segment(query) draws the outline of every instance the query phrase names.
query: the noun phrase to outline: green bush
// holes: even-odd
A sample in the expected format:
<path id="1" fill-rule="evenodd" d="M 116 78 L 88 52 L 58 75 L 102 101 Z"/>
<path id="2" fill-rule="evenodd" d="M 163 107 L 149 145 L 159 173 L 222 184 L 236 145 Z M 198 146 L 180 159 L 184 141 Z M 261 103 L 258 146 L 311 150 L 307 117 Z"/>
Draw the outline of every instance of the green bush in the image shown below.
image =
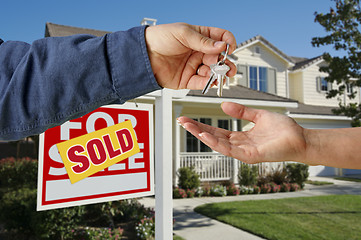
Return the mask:
<path id="1" fill-rule="evenodd" d="M 173 198 L 177 198 L 175 199 L 182 198 L 186 198 L 187 196 L 187 194 L 185 190 L 177 187 L 178 188 L 174 188 L 173 191 Z"/>
<path id="2" fill-rule="evenodd" d="M 240 191 L 238 187 L 237 188 L 233 182 L 232 184 L 231 184 L 227 186 L 226 187 L 227 192 L 227 196 L 235 196 L 240 194 Z"/>
<path id="3" fill-rule="evenodd" d="M 258 173 L 258 166 L 254 165 L 253 166 L 246 164 L 242 164 L 240 168 L 240 170 L 238 174 L 239 182 L 240 185 L 247 186 L 251 186 L 257 183 Z"/>
<path id="4" fill-rule="evenodd" d="M 226 189 L 227 188 L 221 185 L 214 185 L 216 186 L 212 186 L 210 190 L 210 195 L 213 196 L 226 196 L 227 192 Z"/>
<path id="5" fill-rule="evenodd" d="M 16 160 L 16 159 L 12 157 L 10 158 L 5 158 L 0 160 L 0 189 L 16 189 L 24 187 L 35 189 L 37 186 L 37 177 L 38 161 L 33 159 L 28 158 L 24 158 Z"/>
<path id="6" fill-rule="evenodd" d="M 19 234 L 23 234 L 36 237 L 38 239 L 72 239 L 72 230 L 74 230 L 78 224 L 79 220 L 83 213 L 84 207 L 67 208 L 48 211 L 36 212 L 36 195 L 37 197 L 36 189 L 22 188 L 17 190 L 6 192 L 1 199 L 0 210 L 0 221 L 4 224 L 4 228 L 9 231 Z"/>
<path id="7" fill-rule="evenodd" d="M 282 169 L 275 170 L 271 172 L 267 175 L 267 179 L 271 182 L 273 182 L 278 185 L 281 185 L 283 183 L 288 182 L 287 176 L 287 172 L 286 169 L 282 168 Z"/>
<path id="8" fill-rule="evenodd" d="M 303 164 L 299 163 L 291 163 L 286 165 L 286 169 L 288 178 L 291 183 L 296 183 L 302 188 L 303 188 L 307 179 L 309 175 L 308 169 L 308 165 Z"/>
<path id="9" fill-rule="evenodd" d="M 34 230 L 31 225 L 32 219 L 34 215 L 36 207 L 36 199 L 37 195 L 35 189 L 21 188 L 21 189 L 4 193 L 4 194 L 1 200 L 0 209 L 0 221 L 4 224 L 4 228 L 9 231 L 13 231 L 26 234 L 33 234 Z"/>
<path id="10" fill-rule="evenodd" d="M 179 183 L 178 184 L 180 189 L 197 189 L 200 185 L 200 181 L 199 176 L 194 169 L 195 168 L 183 167 L 178 170 L 179 179 Z"/>

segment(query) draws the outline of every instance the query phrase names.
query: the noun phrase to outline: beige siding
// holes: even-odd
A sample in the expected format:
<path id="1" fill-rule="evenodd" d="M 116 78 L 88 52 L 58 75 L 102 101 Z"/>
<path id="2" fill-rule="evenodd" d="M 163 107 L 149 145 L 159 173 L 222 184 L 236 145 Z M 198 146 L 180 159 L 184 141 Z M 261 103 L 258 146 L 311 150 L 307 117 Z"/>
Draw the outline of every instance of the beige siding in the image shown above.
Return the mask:
<path id="1" fill-rule="evenodd" d="M 293 99 L 297 100 L 301 102 L 304 102 L 303 87 L 303 81 L 302 76 L 303 78 L 303 74 L 302 72 L 298 72 L 296 73 L 290 73 L 289 78 L 289 84 L 290 98 Z"/>
<path id="2" fill-rule="evenodd" d="M 303 79 L 304 99 L 304 103 L 307 104 L 314 105 L 333 106 L 337 107 L 339 102 L 338 102 L 337 98 L 327 99 L 326 97 L 326 93 L 320 92 L 317 91 L 316 80 L 317 77 L 324 77 L 328 75 L 325 73 L 319 72 L 319 65 L 313 65 L 315 66 L 311 66 L 303 71 Z M 357 97 L 351 102 L 359 102 L 359 94 L 357 94 Z M 337 89 L 337 85 L 335 82 L 332 87 Z M 347 97 L 342 99 L 342 100 L 346 99 L 346 103 L 350 102 Z"/>
<path id="3" fill-rule="evenodd" d="M 250 66 L 259 66 L 271 68 L 275 68 L 277 73 L 276 72 L 277 82 L 277 95 L 284 97 L 286 97 L 286 85 L 287 63 L 277 55 L 270 50 L 261 43 L 257 43 L 247 48 L 243 49 L 235 53 L 238 58 L 236 64 L 242 64 Z M 260 54 L 255 54 L 254 51 L 255 47 L 260 47 Z"/>

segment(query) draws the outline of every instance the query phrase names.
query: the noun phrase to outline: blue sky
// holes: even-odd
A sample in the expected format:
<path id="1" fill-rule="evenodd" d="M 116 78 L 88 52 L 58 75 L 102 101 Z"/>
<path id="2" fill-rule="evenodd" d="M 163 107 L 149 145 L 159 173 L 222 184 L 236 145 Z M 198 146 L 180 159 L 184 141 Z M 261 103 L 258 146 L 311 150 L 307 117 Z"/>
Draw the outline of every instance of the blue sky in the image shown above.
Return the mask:
<path id="1" fill-rule="evenodd" d="M 98 0 L 64 0 L 60 1 L 50 0 L 1 0 L 0 7 L 0 37 L 4 40 L 17 40 L 31 42 L 44 36 L 45 22 L 110 31 L 124 30 L 139 25 L 143 17 L 156 18 L 159 24 L 177 22 L 186 22 L 191 24 L 221 27 L 232 31 L 236 38 L 238 44 L 256 35 L 261 35 L 282 51 L 288 55 L 311 58 L 319 55 L 326 51 L 332 51 L 329 47 L 316 48 L 311 45 L 311 38 L 317 36 L 325 36 L 325 32 L 319 24 L 314 22 L 314 12 L 328 12 L 330 7 L 335 5 L 332 0 L 253 0 L 195 1 L 169 1 L 106 0 L 102 1 Z"/>

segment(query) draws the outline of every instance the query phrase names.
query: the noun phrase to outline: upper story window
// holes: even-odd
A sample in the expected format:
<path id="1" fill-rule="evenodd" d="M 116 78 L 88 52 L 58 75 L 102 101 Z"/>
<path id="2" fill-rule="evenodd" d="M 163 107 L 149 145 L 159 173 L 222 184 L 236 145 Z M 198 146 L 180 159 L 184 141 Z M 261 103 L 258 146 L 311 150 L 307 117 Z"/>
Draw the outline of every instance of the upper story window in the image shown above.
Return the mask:
<path id="1" fill-rule="evenodd" d="M 277 94 L 277 88 L 276 83 L 277 85 L 277 78 L 276 69 L 259 66 L 250 66 L 238 64 L 237 67 L 237 74 L 238 84 L 244 86 L 260 91 L 266 92 L 274 94 Z"/>
<path id="2" fill-rule="evenodd" d="M 250 88 L 264 92 L 268 92 L 267 79 L 267 69 L 266 67 L 262 67 L 250 66 L 249 69 L 249 74 L 250 72 L 249 78 L 250 84 Z"/>
<path id="3" fill-rule="evenodd" d="M 318 77 L 316 78 L 317 90 L 319 92 L 327 92 L 331 90 L 332 88 L 332 84 L 326 80 L 325 81 L 325 77 Z"/>

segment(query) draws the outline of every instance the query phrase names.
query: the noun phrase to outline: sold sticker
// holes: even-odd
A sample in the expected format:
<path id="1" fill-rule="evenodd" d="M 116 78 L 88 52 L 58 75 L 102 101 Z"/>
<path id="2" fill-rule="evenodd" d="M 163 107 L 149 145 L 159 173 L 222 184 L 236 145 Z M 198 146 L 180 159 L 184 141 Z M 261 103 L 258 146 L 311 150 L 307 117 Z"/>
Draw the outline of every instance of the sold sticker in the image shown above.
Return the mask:
<path id="1" fill-rule="evenodd" d="M 120 161 L 140 152 L 140 151 L 134 130 L 130 121 L 126 121 L 94 132 L 57 144 L 57 147 L 71 182 L 73 184 Z"/>

